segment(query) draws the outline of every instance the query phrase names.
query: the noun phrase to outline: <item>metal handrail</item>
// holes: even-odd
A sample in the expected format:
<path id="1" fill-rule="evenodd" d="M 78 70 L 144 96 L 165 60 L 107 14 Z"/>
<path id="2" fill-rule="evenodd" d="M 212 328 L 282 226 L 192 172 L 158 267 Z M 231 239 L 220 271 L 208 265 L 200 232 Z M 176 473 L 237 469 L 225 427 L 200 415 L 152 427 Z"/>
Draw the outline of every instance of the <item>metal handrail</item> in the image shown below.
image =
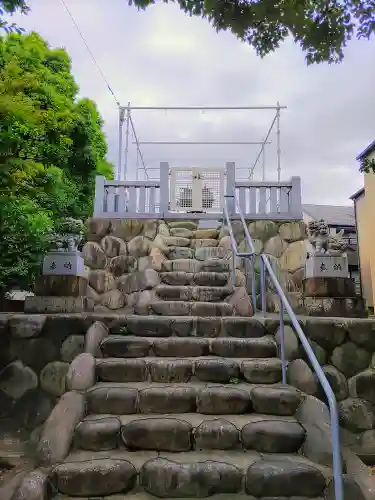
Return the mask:
<path id="1" fill-rule="evenodd" d="M 235 204 L 236 202 L 234 196 L 225 196 L 224 207 L 224 215 L 225 221 L 228 227 L 232 250 L 232 281 L 235 286 L 236 272 L 235 260 L 236 256 L 242 258 L 248 258 L 251 262 L 251 268 L 252 300 L 254 313 L 256 310 L 256 293 L 255 272 L 254 268 L 255 250 L 252 240 L 245 223 L 242 212 L 240 214 L 241 221 L 249 238 L 250 252 L 239 252 L 236 241 L 234 237 L 233 230 L 228 211 L 226 203 L 226 198 L 234 198 Z"/>
<path id="2" fill-rule="evenodd" d="M 260 256 L 261 260 L 261 295 L 262 313 L 266 315 L 266 273 L 268 273 L 275 288 L 279 299 L 280 333 L 280 346 L 282 366 L 282 382 L 286 385 L 286 367 L 284 335 L 284 308 L 290 319 L 296 333 L 303 347 L 327 398 L 330 414 L 332 449 L 332 467 L 334 483 L 335 500 L 343 500 L 343 485 L 339 422 L 336 398 L 327 378 L 324 373 L 305 334 L 302 329 L 292 308 L 274 272 L 266 254 L 262 253 Z M 247 227 L 240 207 L 235 199 L 235 205 L 243 225 L 246 240 L 250 248 L 254 250 L 252 239 Z M 225 198 L 224 207 L 224 213 L 227 220 L 229 230 L 231 237 L 233 255 L 237 249 L 227 208 Z M 253 274 L 253 284 L 255 282 Z"/>

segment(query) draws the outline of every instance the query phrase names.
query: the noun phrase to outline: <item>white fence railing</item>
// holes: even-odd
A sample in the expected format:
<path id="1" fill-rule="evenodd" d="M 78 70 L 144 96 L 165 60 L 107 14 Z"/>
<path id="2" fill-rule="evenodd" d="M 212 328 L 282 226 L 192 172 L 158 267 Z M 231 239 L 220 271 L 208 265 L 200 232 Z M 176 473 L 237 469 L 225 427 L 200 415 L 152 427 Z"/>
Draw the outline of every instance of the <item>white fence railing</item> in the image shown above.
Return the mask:
<path id="1" fill-rule="evenodd" d="M 216 215 L 212 210 L 192 212 L 187 209 L 175 211 L 169 208 L 174 205 L 172 198 L 175 195 L 170 185 L 170 171 L 168 163 L 160 163 L 160 180 L 138 181 L 109 181 L 101 176 L 97 176 L 96 181 L 94 212 L 95 217 L 124 219 L 147 218 L 211 218 L 222 215 L 219 209 Z M 227 204 L 228 208 L 236 219 L 235 203 L 231 203 L 231 198 L 235 195 L 243 213 L 247 219 L 291 220 L 302 218 L 301 192 L 301 181 L 299 177 L 292 177 L 289 181 L 283 182 L 264 181 L 260 182 L 242 181 L 235 180 L 235 163 L 227 163 L 225 174 L 225 189 L 221 190 L 220 196 L 225 196 L 229 198 Z M 223 206 L 220 199 L 217 206 Z"/>

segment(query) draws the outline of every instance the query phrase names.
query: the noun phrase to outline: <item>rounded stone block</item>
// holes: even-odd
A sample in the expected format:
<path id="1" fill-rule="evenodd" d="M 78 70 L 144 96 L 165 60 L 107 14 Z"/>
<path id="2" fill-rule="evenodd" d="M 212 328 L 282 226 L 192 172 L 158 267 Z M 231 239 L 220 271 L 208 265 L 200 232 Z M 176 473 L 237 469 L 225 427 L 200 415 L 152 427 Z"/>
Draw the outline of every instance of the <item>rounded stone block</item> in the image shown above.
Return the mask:
<path id="1" fill-rule="evenodd" d="M 96 373 L 100 381 L 107 382 L 135 382 L 147 380 L 147 367 L 146 362 L 142 359 L 127 358 L 123 359 L 119 358 L 107 358 L 103 359 L 97 360 L 96 367 Z"/>
<path id="2" fill-rule="evenodd" d="M 249 395 L 246 391 L 229 386 L 225 387 L 208 387 L 199 392 L 197 399 L 197 411 L 203 414 L 218 415 L 238 414 L 249 413 L 251 410 L 251 401 Z"/>
<path id="3" fill-rule="evenodd" d="M 323 493 L 326 484 L 325 479 L 321 472 L 316 468 L 310 465 L 300 462 L 287 460 L 283 461 L 279 460 L 275 461 L 266 459 L 257 462 L 248 469 L 246 476 L 246 489 L 247 493 L 258 498 L 265 497 L 278 497 L 281 491 L 284 497 L 293 497 L 295 496 L 313 498 L 318 497 Z"/>
<path id="4" fill-rule="evenodd" d="M 89 414 L 102 414 L 104 413 L 113 415 L 130 414 L 136 413 L 136 406 L 138 393 L 138 389 L 117 387 L 95 387 L 86 393 L 87 398 L 87 409 Z"/>
<path id="5" fill-rule="evenodd" d="M 37 469 L 27 473 L 20 479 L 12 495 L 7 496 L 6 489 L 4 493 L 0 487 L 1 498 L 5 500 L 43 500 L 52 496 L 51 485 L 50 486 L 48 475 L 44 471 Z"/>
<path id="6" fill-rule="evenodd" d="M 260 338 L 247 339 L 237 338 L 217 338 L 212 341 L 210 350 L 213 355 L 232 358 L 262 358 L 275 357 L 277 354 L 276 344 L 273 338 L 267 337 Z"/>
<path id="7" fill-rule="evenodd" d="M 83 497 L 104 496 L 119 493 L 125 493 L 131 490 L 135 485 L 137 474 L 135 467 L 128 461 L 116 459 L 94 459 L 94 460 L 66 463 L 56 466 L 52 472 L 52 481 L 59 492 L 67 495 Z"/>
<path id="8" fill-rule="evenodd" d="M 332 354 L 331 363 L 348 378 L 355 375 L 369 366 L 371 359 L 371 353 L 351 342 L 347 342 L 335 348 Z"/>
<path id="9" fill-rule="evenodd" d="M 42 332 L 44 326 L 46 322 L 46 316 L 37 314 L 31 315 L 21 315 L 14 315 L 9 319 L 8 326 L 12 336 L 15 338 L 21 338 L 25 339 L 39 336 Z"/>
<path id="10" fill-rule="evenodd" d="M 194 389 L 190 387 L 181 387 L 168 386 L 161 388 L 157 387 L 140 390 L 138 408 L 141 413 L 184 413 L 195 412 L 196 408 L 196 393 Z"/>
<path id="11" fill-rule="evenodd" d="M 125 336 L 119 336 L 111 335 L 100 343 L 100 348 L 104 358 L 116 357 L 123 358 L 136 358 L 148 356 L 151 350 L 152 342 L 146 338 Z"/>
<path id="12" fill-rule="evenodd" d="M 48 393 L 54 396 L 61 396 L 65 392 L 66 386 L 66 376 L 68 372 L 69 368 L 69 363 L 58 361 L 53 361 L 44 367 L 44 368 L 40 374 L 40 385 L 43 390 Z"/>
<path id="13" fill-rule="evenodd" d="M 356 396 L 364 400 L 366 400 L 374 404 L 375 404 L 375 370 L 369 369 L 358 374 L 349 381 L 350 386 L 354 391 Z"/>
<path id="14" fill-rule="evenodd" d="M 103 418 L 92 420 L 87 420 L 79 423 L 75 430 L 74 439 L 74 444 L 76 448 L 78 448 L 89 451 L 99 451 L 112 450 L 118 447 L 120 440 L 120 433 L 121 423 L 119 419 L 114 417 L 103 417 Z"/>
<path id="15" fill-rule="evenodd" d="M 217 419 L 213 420 L 207 420 L 202 422 L 194 431 L 195 445 L 195 449 L 206 450 L 228 450 L 238 448 L 240 443 L 239 436 L 239 432 L 235 425 L 224 419 Z"/>
<path id="16" fill-rule="evenodd" d="M 207 355 L 209 351 L 209 346 L 208 339 L 196 338 L 171 337 L 166 339 L 158 339 L 154 341 L 152 349 L 155 356 L 168 357 L 198 357 Z"/>
<path id="17" fill-rule="evenodd" d="M 282 363 L 280 359 L 276 358 L 266 359 L 268 358 L 255 359 L 243 361 L 241 364 L 241 372 L 246 381 L 253 383 L 267 384 L 271 384 L 279 382 L 282 378 Z"/>
<path id="18" fill-rule="evenodd" d="M 179 463 L 163 458 L 156 458 L 150 460 L 143 465 L 140 474 L 140 484 L 150 494 L 160 498 L 182 498 L 186 497 L 193 498 L 205 498 L 217 493 L 236 493 L 240 491 L 243 477 L 242 470 L 230 464 L 212 461 L 189 463 Z"/>
<path id="19" fill-rule="evenodd" d="M 334 366 L 328 365 L 323 366 L 323 371 L 335 395 L 337 400 L 340 401 L 348 397 L 348 384 L 345 376 L 338 370 Z M 358 396 L 363 397 L 359 395 L 359 393 Z"/>
<path id="20" fill-rule="evenodd" d="M 338 406 L 339 416 L 341 425 L 355 432 L 358 432 L 373 429 L 375 425 L 375 406 L 370 402 L 357 398 L 349 398 L 340 402 Z"/>
<path id="21" fill-rule="evenodd" d="M 86 390 L 90 388 L 94 385 L 96 380 L 95 371 L 95 358 L 91 354 L 87 353 L 82 353 L 75 358 L 70 365 L 66 377 L 66 388 L 69 390 L 74 390 L 81 391 Z"/>
<path id="22" fill-rule="evenodd" d="M 311 395 L 316 395 L 319 390 L 319 383 L 316 375 L 305 361 L 301 359 L 296 359 L 289 363 L 287 370 L 287 381 L 291 386 L 295 387 L 305 393 Z"/>
<path id="23" fill-rule="evenodd" d="M 64 394 L 59 400 L 44 425 L 40 440 L 36 452 L 36 460 L 37 464 L 46 467 L 61 461 L 65 459 L 69 452 L 75 428 L 78 423 L 82 420 L 85 410 L 85 398 L 82 394 L 72 391 Z M 64 418 L 61 418 L 63 414 Z"/>
<path id="24" fill-rule="evenodd" d="M 190 243 L 190 247 L 197 249 L 211 247 L 216 247 L 218 244 L 218 240 L 214 239 L 207 238 L 205 239 L 192 239 Z"/>
<path id="25" fill-rule="evenodd" d="M 76 356 L 84 352 L 84 347 L 85 339 L 84 335 L 70 335 L 63 343 L 60 350 L 61 360 L 67 362 L 72 362 Z"/>
<path id="26" fill-rule="evenodd" d="M 239 369 L 238 364 L 229 360 L 213 359 L 202 359 L 195 362 L 194 374 L 199 380 L 207 382 L 228 383 L 230 382 L 231 378 L 238 378 L 239 374 Z"/>
<path id="27" fill-rule="evenodd" d="M 226 285 L 228 281 L 228 277 L 226 274 L 222 274 L 217 272 L 201 271 L 203 272 L 198 272 L 194 274 L 193 279 L 193 284 L 200 286 L 222 286 Z"/>
<path id="28" fill-rule="evenodd" d="M 163 383 L 163 382 L 168 383 L 188 382 L 192 376 L 193 372 L 193 361 L 185 359 L 156 359 L 158 358 L 148 360 L 148 370 L 151 381 Z"/>
<path id="29" fill-rule="evenodd" d="M 254 410 L 258 413 L 286 416 L 293 416 L 302 400 L 302 396 L 301 392 L 291 387 L 284 386 L 286 387 L 267 387 L 269 388 L 256 387 L 251 390 L 251 399 L 253 404 Z"/>
<path id="30" fill-rule="evenodd" d="M 297 453 L 304 441 L 306 432 L 299 423 L 279 420 L 263 420 L 256 422 L 252 422 L 244 426 L 241 433 L 241 439 L 245 448 L 258 451 L 262 453 Z"/>
<path id="31" fill-rule="evenodd" d="M 131 422 L 122 427 L 121 432 L 122 439 L 126 447 L 132 450 L 154 450 L 159 451 L 182 452 L 189 451 L 191 448 L 192 427 L 190 423 L 179 419 L 167 418 L 148 418 L 146 419 L 138 419 Z"/>

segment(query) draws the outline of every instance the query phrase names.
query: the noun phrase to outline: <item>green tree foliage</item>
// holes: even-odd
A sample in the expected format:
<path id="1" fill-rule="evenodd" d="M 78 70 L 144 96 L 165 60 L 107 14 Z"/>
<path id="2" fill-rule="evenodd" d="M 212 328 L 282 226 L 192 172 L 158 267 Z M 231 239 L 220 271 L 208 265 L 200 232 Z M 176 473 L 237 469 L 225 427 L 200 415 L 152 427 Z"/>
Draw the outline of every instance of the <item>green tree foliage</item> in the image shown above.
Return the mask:
<path id="1" fill-rule="evenodd" d="M 24 287 L 29 287 L 39 267 L 42 256 L 47 247 L 49 234 L 63 216 L 85 218 L 91 214 L 95 177 L 99 173 L 111 179 L 112 167 L 106 160 L 107 147 L 101 119 L 94 103 L 87 99 L 77 100 L 78 88 L 71 73 L 70 59 L 63 49 L 51 50 L 43 39 L 36 33 L 26 35 L 12 33 L 0 38 L 0 291 L 1 294 L 16 282 Z"/>
<path id="2" fill-rule="evenodd" d="M 217 31 L 229 30 L 241 40 L 251 45 L 256 51 L 262 57 L 278 48 L 282 41 L 288 36 L 292 36 L 296 43 L 300 45 L 305 54 L 308 63 L 331 62 L 340 62 L 343 57 L 343 51 L 348 41 L 355 35 L 359 38 L 368 38 L 375 33 L 375 0 L 212 0 L 162 0 L 166 3 L 177 3 L 185 13 L 207 19 Z M 0 8 L 12 12 L 18 9 L 27 9 L 26 0 L 0 0 Z M 128 0 L 128 4 L 132 4 L 141 9 L 146 9 L 150 4 L 155 4 L 158 0 Z"/>

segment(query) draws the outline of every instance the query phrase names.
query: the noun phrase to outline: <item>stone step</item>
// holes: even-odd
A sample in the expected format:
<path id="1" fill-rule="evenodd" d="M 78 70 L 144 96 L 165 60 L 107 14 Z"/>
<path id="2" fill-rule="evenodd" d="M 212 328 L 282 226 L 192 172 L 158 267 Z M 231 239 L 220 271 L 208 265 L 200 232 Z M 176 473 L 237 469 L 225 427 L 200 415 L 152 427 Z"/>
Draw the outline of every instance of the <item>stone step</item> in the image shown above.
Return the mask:
<path id="1" fill-rule="evenodd" d="M 208 338 L 221 337 L 234 337 L 247 339 L 252 338 L 258 338 L 266 335 L 269 330 L 272 334 L 276 331 L 278 324 L 278 319 L 266 319 L 254 317 L 239 317 L 233 316 L 219 317 L 173 316 L 163 317 L 159 315 L 151 315 L 147 316 L 131 315 L 127 316 L 121 315 L 112 315 L 105 320 L 109 325 L 110 333 L 118 333 L 140 337 L 161 337 L 165 338 L 173 336 L 184 337 L 204 337 Z"/>
<path id="2" fill-rule="evenodd" d="M 182 301 L 163 301 L 151 303 L 150 306 L 153 312 L 159 315 L 166 316 L 200 316 L 204 317 L 227 316 L 235 316 L 235 309 L 233 305 L 223 302 L 190 302 L 180 300 Z"/>
<path id="3" fill-rule="evenodd" d="M 165 300 L 190 301 L 213 302 L 218 302 L 224 299 L 234 291 L 233 287 L 227 286 L 228 287 L 218 286 L 183 286 L 159 285 L 153 289 L 157 296 Z"/>
<path id="4" fill-rule="evenodd" d="M 100 382 L 86 392 L 86 401 L 88 414 L 110 414 L 115 415 L 140 413 L 144 414 L 155 413 L 188 413 L 197 412 L 210 415 L 257 413 L 286 416 L 293 416 L 302 399 L 302 393 L 290 386 L 276 385 L 256 385 L 240 383 L 227 385 L 199 382 L 172 384 L 144 382 L 112 383 Z"/>
<path id="5" fill-rule="evenodd" d="M 187 357 L 194 358 L 202 356 L 217 356 L 227 358 L 274 358 L 277 354 L 277 345 L 273 336 L 265 336 L 258 338 L 233 338 L 229 337 L 213 338 L 181 337 L 175 337 L 161 338 L 112 335 L 103 340 L 100 347 L 104 358 L 143 358 L 147 356 L 153 356 L 167 358 L 174 357 L 183 358 Z M 256 360 L 246 359 L 246 363 L 254 362 L 253 371 L 263 371 L 263 367 L 259 365 L 263 360 Z M 273 366 L 276 366 L 276 359 Z"/>
<path id="6" fill-rule="evenodd" d="M 149 380 L 153 382 L 175 383 L 188 382 L 192 380 L 207 382 L 227 383 L 237 384 L 241 381 L 253 383 L 272 384 L 280 382 L 282 377 L 281 362 L 278 358 L 272 358 L 245 360 L 241 359 L 229 359 L 214 357 L 173 358 L 153 357 L 146 357 L 142 358 L 114 358 L 96 359 L 96 372 L 98 380 L 104 382 L 139 382 Z"/>
<path id="7" fill-rule="evenodd" d="M 93 415 L 88 417 L 76 427 L 74 438 L 74 448 L 90 451 L 103 451 L 125 447 L 130 450 L 148 450 L 178 452 L 188 452 L 192 450 L 231 450 L 236 449 L 253 450 L 262 453 L 297 453 L 304 441 L 306 433 L 303 427 L 293 417 L 272 417 L 265 415 L 231 415 L 220 418 L 210 418 L 204 415 L 196 414 L 166 414 L 162 415 L 133 415 L 113 416 Z"/>
<path id="8" fill-rule="evenodd" d="M 194 249 L 186 247 L 179 247 L 175 246 L 177 247 L 170 247 L 170 251 L 168 255 L 169 260 L 184 259 L 194 259 L 195 254 Z"/>
<path id="9" fill-rule="evenodd" d="M 175 258 L 177 259 L 164 261 L 162 265 L 163 271 L 172 272 L 187 272 L 191 273 L 206 272 L 211 272 L 228 273 L 232 267 L 232 259 L 230 258 L 223 259 L 217 258 L 212 258 L 204 260 L 199 260 L 195 258 Z M 240 268 L 240 259 L 236 259 L 235 264 L 236 268 Z M 194 251 L 198 253 L 198 249 Z"/>
<path id="10" fill-rule="evenodd" d="M 185 285 L 210 286 L 223 286 L 227 284 L 229 278 L 227 273 L 207 272 L 196 272 L 198 273 L 179 271 L 172 271 L 170 272 L 166 272 L 160 273 L 160 277 L 162 282 L 168 285 L 182 286 Z"/>
<path id="11" fill-rule="evenodd" d="M 278 498 L 281 491 L 285 497 L 312 498 L 322 497 L 331 474 L 327 467 L 320 466 L 300 456 L 290 454 L 281 456 L 274 454 L 263 457 L 257 452 L 227 451 L 223 457 L 223 451 L 197 451 L 176 453 L 151 451 L 135 452 L 120 450 L 110 450 L 101 452 L 75 451 L 70 454 L 63 463 L 53 467 L 49 473 L 52 488 L 61 494 L 71 497 L 95 498 L 121 494 L 118 498 L 133 499 L 134 494 L 142 495 L 139 500 L 144 499 L 144 493 L 150 494 L 150 498 L 205 498 L 218 494 L 230 494 L 235 500 L 242 492 L 251 495 L 248 499 L 257 498 Z"/>

